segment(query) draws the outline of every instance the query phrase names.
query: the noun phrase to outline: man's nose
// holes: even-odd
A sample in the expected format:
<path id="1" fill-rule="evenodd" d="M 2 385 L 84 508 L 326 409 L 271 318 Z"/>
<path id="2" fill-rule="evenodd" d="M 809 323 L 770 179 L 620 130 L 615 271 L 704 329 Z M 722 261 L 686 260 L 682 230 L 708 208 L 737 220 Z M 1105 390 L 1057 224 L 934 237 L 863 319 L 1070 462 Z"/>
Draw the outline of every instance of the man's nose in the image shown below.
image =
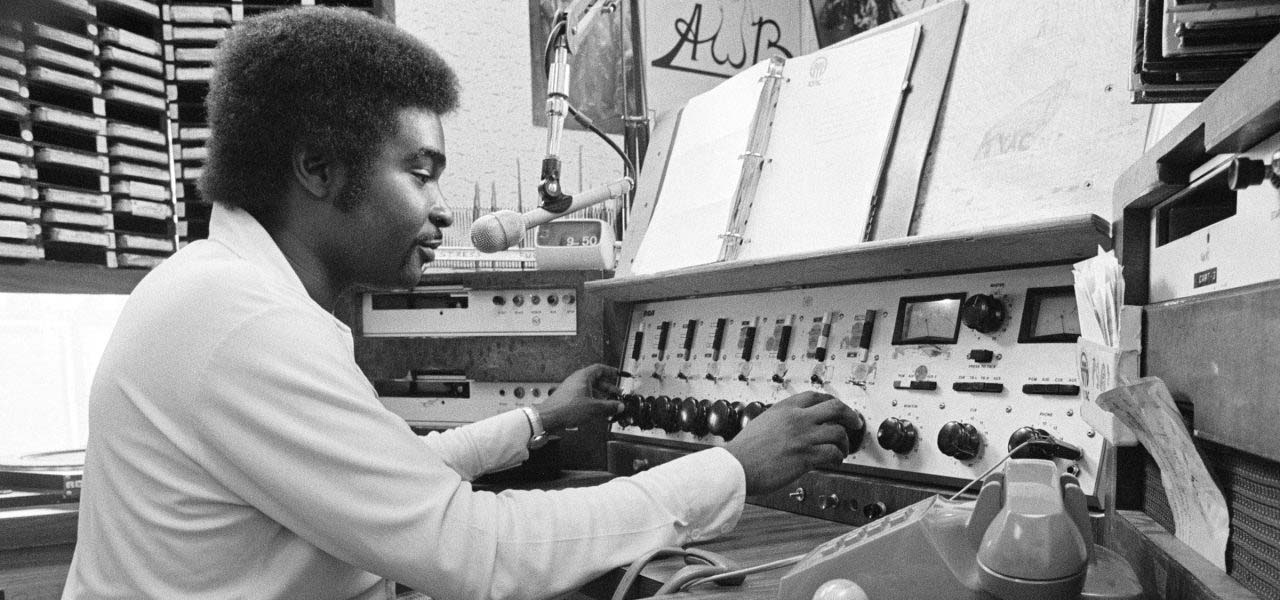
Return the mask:
<path id="1" fill-rule="evenodd" d="M 449 227 L 453 222 L 453 216 L 449 208 L 443 202 L 435 204 L 429 211 L 428 216 L 429 222 L 439 228 Z"/>

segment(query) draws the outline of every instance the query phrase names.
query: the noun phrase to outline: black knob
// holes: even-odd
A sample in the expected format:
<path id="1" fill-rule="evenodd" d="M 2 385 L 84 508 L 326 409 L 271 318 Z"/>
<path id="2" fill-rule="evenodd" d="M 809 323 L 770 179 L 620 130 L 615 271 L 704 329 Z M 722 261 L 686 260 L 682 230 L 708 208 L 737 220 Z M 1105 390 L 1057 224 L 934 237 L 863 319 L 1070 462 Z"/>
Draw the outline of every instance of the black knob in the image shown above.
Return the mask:
<path id="1" fill-rule="evenodd" d="M 877 434 L 877 442 L 883 448 L 899 454 L 907 454 L 914 449 L 917 438 L 917 432 L 915 426 L 909 421 L 892 417 L 882 421 Z"/>
<path id="2" fill-rule="evenodd" d="M 619 425 L 626 426 L 630 426 L 635 425 L 638 417 L 641 397 L 634 394 L 626 394 L 620 398 L 624 405 L 624 410 L 613 418 Z"/>
<path id="3" fill-rule="evenodd" d="M 851 427 L 845 427 L 846 434 L 848 439 L 850 453 L 858 452 L 864 440 L 866 429 L 866 423 L 864 418 L 858 411 L 854 410 L 853 413 L 856 417 L 856 423 Z"/>
<path id="4" fill-rule="evenodd" d="M 1262 183 L 1267 177 L 1267 169 L 1264 161 L 1241 157 L 1235 157 L 1228 166 L 1227 177 L 1227 183 L 1230 190 L 1237 191 Z"/>
<path id="5" fill-rule="evenodd" d="M 1083 457 L 1083 451 L 1078 447 L 1055 437 L 1046 430 L 1027 426 L 1018 429 L 1011 436 L 1009 440 L 1009 449 L 1012 458 L 1030 458 L 1050 460 L 1057 458 L 1069 460 L 1078 460 Z M 1028 441 L 1033 442 L 1015 451 L 1015 448 Z"/>
<path id="6" fill-rule="evenodd" d="M 1002 301 L 992 296 L 985 294 L 977 294 L 966 299 L 961 308 L 961 320 L 968 327 L 982 333 L 990 333 L 1000 329 L 1006 317 L 1006 309 Z"/>
<path id="7" fill-rule="evenodd" d="M 887 511 L 887 507 L 885 503 L 881 501 L 876 501 L 867 504 L 863 507 L 862 511 L 865 517 L 869 520 L 875 520 L 883 516 Z"/>
<path id="8" fill-rule="evenodd" d="M 679 401 L 670 398 L 666 396 L 660 396 L 656 398 L 652 411 L 652 418 L 655 427 L 660 428 L 669 433 L 678 431 L 679 427 Z"/>
<path id="9" fill-rule="evenodd" d="M 740 430 L 746 427 L 749 422 L 764 412 L 768 407 L 762 403 L 757 401 L 753 401 L 744 406 L 739 412 Z"/>
<path id="10" fill-rule="evenodd" d="M 736 402 L 732 403 L 722 399 L 714 402 L 707 414 L 707 423 L 710 433 L 721 436 L 726 440 L 732 439 L 738 432 L 741 426 L 739 412 L 742 407 L 741 403 Z"/>
<path id="11" fill-rule="evenodd" d="M 688 397 L 680 402 L 678 413 L 678 424 L 680 429 L 700 436 L 706 434 L 706 418 L 697 399 L 693 397 Z"/>
<path id="12" fill-rule="evenodd" d="M 1008 450 L 1012 452 L 1019 446 L 1029 441 L 1035 442 L 1016 451 L 1011 458 L 1033 458 L 1051 460 L 1052 455 L 1047 448 L 1051 437 L 1046 430 L 1025 426 L 1014 431 L 1011 435 L 1008 444 Z"/>
<path id="13" fill-rule="evenodd" d="M 652 396 L 644 397 L 640 402 L 636 421 L 636 425 L 645 430 L 654 428 L 653 415 L 653 409 L 656 402 L 656 398 Z"/>
<path id="14" fill-rule="evenodd" d="M 950 421 L 942 426 L 938 433 L 937 444 L 939 449 L 943 454 L 963 461 L 975 458 L 981 449 L 982 441 L 981 435 L 973 424 Z"/>

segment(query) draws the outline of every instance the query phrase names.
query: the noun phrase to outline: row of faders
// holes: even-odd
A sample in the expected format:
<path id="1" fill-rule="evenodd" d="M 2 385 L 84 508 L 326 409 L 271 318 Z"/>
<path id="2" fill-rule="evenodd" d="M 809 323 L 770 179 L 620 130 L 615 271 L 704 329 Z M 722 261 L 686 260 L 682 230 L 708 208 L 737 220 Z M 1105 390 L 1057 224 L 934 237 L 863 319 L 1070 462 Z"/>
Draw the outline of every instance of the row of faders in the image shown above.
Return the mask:
<path id="1" fill-rule="evenodd" d="M 1 231 L 5 257 L 90 263 L 108 266 L 151 266 L 174 249 L 171 231 L 163 223 L 140 234 L 129 229 L 135 180 L 168 190 L 171 186 L 164 140 L 163 105 L 150 101 L 131 66 L 134 57 L 124 58 L 110 40 L 123 37 L 145 39 L 148 25 L 155 36 L 155 25 L 137 24 L 139 5 L 156 6 L 139 0 L 102 0 L 96 5 L 84 0 L 54 0 L 16 20 L 0 23 L 3 57 L 0 61 L 4 92 L 0 106 L 0 140 L 4 158 L 0 160 L 0 198 L 4 203 Z M 167 197 L 152 190 L 152 195 L 163 202 Z M 143 30 L 127 34 L 123 27 Z"/>
<path id="2" fill-rule="evenodd" d="M 217 45 L 226 35 L 235 17 L 243 17 L 243 5 L 213 4 L 171 4 L 163 7 L 163 28 L 166 88 L 177 183 L 177 191 L 184 216 L 179 223 L 179 239 L 183 243 L 207 237 L 210 207 L 200 196 L 197 187 L 207 156 L 206 144 L 209 134 L 204 103 L 213 69 L 212 64 Z"/>

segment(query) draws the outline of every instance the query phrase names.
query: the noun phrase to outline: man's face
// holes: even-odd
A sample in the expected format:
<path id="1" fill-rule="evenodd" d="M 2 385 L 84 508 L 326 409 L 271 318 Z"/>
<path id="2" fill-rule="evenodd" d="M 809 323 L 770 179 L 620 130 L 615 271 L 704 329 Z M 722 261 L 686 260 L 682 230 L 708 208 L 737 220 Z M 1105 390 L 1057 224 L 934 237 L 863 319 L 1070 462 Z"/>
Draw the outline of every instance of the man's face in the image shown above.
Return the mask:
<path id="1" fill-rule="evenodd" d="M 424 265 L 434 259 L 434 250 L 442 241 L 441 228 L 450 226 L 452 218 L 439 187 L 439 179 L 445 166 L 445 153 L 443 131 L 439 116 L 427 110 L 413 108 L 400 111 L 397 129 L 380 148 L 374 149 L 375 154 L 366 172 L 354 174 L 355 186 L 348 184 L 348 191 L 357 189 L 361 197 L 349 199 L 355 207 L 348 213 L 350 220 L 336 236 L 344 242 L 336 247 L 334 261 L 345 266 L 351 281 L 373 288 L 390 289 L 410 288 L 418 283 Z"/>

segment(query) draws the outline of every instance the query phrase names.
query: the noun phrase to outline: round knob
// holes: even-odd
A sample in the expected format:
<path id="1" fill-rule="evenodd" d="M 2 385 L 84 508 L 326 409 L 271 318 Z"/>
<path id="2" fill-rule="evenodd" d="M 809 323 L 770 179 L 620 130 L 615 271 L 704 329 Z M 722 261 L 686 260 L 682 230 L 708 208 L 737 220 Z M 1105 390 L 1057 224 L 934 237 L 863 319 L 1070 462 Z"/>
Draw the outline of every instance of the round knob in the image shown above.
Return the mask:
<path id="1" fill-rule="evenodd" d="M 646 430 L 654 428 L 653 415 L 653 409 L 657 399 L 651 395 L 642 399 L 639 404 L 639 409 L 637 414 L 636 425 Z"/>
<path id="2" fill-rule="evenodd" d="M 906 454 L 912 451 L 916 445 L 917 433 L 915 426 L 909 421 L 892 417 L 882 421 L 877 434 L 877 442 L 883 448 L 899 454 Z"/>
<path id="3" fill-rule="evenodd" d="M 627 394 L 621 397 L 624 407 L 623 411 L 614 417 L 618 424 L 625 427 L 635 425 L 638 417 L 641 397 L 634 394 Z"/>
<path id="4" fill-rule="evenodd" d="M 1267 169 L 1264 161 L 1241 157 L 1237 157 L 1228 165 L 1227 178 L 1227 183 L 1230 190 L 1237 191 L 1262 183 L 1267 178 Z"/>
<path id="5" fill-rule="evenodd" d="M 681 401 L 678 413 L 678 423 L 681 430 L 693 433 L 700 436 L 706 434 L 706 417 L 702 412 L 698 400 L 693 397 L 688 397 Z"/>
<path id="6" fill-rule="evenodd" d="M 655 427 L 660 428 L 667 432 L 674 432 L 679 430 L 679 401 L 674 401 L 665 395 L 657 397 L 654 403 L 652 411 L 652 418 Z"/>
<path id="7" fill-rule="evenodd" d="M 864 516 L 869 520 L 875 520 L 883 516 L 887 511 L 887 507 L 885 503 L 881 501 L 875 501 L 864 506 L 862 510 Z"/>
<path id="8" fill-rule="evenodd" d="M 1014 431 L 1010 436 L 1008 450 L 1013 453 L 1010 458 L 1029 458 L 1051 460 L 1055 458 L 1053 450 L 1053 436 L 1043 429 L 1026 426 Z M 1040 442 L 1028 445 L 1014 452 L 1014 449 L 1026 442 L 1033 440 Z"/>
<path id="9" fill-rule="evenodd" d="M 721 436 L 726 440 L 732 439 L 738 432 L 741 426 L 739 411 L 742 407 L 741 403 L 736 402 L 732 403 L 722 399 L 713 403 L 707 414 L 707 425 L 710 433 Z"/>
<path id="10" fill-rule="evenodd" d="M 968 327 L 982 333 L 990 333 L 996 331 L 1002 326 L 1007 312 L 1003 302 L 990 295 L 984 294 L 977 294 L 966 299 L 961 308 L 961 320 Z"/>
<path id="11" fill-rule="evenodd" d="M 850 453 L 857 452 L 861 447 L 864 439 L 866 428 L 866 422 L 862 415 L 856 410 L 852 411 L 856 418 L 856 422 L 854 426 L 845 428 L 849 444 L 849 449 Z"/>
<path id="12" fill-rule="evenodd" d="M 768 407 L 762 403 L 757 401 L 753 401 L 744 406 L 739 412 L 740 430 L 746 427 L 749 422 L 764 412 Z"/>
<path id="13" fill-rule="evenodd" d="M 942 426 L 938 434 L 937 443 L 939 449 L 943 454 L 963 461 L 975 458 L 981 449 L 982 441 L 981 435 L 973 424 L 950 421 Z"/>

